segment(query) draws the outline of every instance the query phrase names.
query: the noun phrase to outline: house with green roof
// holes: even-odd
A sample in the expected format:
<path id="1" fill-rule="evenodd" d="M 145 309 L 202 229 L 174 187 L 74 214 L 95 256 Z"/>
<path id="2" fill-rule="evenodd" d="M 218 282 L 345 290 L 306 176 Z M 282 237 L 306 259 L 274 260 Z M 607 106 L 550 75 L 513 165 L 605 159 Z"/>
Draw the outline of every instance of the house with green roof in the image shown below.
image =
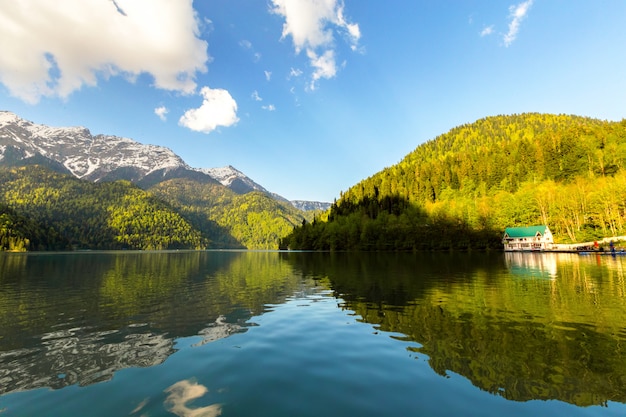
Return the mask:
<path id="1" fill-rule="evenodd" d="M 546 225 L 537 225 L 539 226 L 519 227 L 512 227 L 506 228 L 502 241 L 505 251 L 540 251 L 553 248 L 554 244 L 552 233 Z"/>

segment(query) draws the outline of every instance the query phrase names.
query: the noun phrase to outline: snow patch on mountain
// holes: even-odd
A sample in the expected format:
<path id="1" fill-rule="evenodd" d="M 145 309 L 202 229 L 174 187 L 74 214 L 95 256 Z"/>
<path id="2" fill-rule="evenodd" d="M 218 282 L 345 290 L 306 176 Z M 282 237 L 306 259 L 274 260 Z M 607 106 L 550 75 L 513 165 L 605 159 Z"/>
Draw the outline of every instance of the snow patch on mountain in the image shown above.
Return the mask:
<path id="1" fill-rule="evenodd" d="M 20 118 L 15 114 L 11 112 L 4 111 L 0 111 L 0 128 L 4 127 L 5 125 L 17 123 Z"/>
<path id="2" fill-rule="evenodd" d="M 270 194 L 266 189 L 252 180 L 244 174 L 235 168 L 229 165 L 229 166 L 217 168 L 201 168 L 196 170 L 198 171 L 207 174 L 225 186 L 231 188 L 237 180 L 240 188 L 249 188 L 247 192 L 254 191 L 258 191 Z"/>

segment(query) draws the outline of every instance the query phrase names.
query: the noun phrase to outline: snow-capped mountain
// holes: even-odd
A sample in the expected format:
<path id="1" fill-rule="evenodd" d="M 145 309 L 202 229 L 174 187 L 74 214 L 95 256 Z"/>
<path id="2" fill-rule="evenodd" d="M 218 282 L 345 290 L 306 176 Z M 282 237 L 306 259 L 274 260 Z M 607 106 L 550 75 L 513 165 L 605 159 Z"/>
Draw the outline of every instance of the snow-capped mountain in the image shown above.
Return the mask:
<path id="1" fill-rule="evenodd" d="M 280 201 L 287 202 L 293 205 L 297 208 L 292 202 L 277 194 L 269 191 L 257 183 L 235 168 L 229 165 L 229 166 L 218 168 L 202 168 L 197 170 L 208 175 L 219 182 L 223 185 L 231 189 L 239 194 L 243 194 L 254 191 L 257 191 L 265 193 Z"/>
<path id="2" fill-rule="evenodd" d="M 93 181 L 125 179 L 145 185 L 147 179 L 151 178 L 150 184 L 168 177 L 189 176 L 211 178 L 238 192 L 237 187 L 244 193 L 256 189 L 267 191 L 240 172 L 231 167 L 219 169 L 196 169 L 189 166 L 177 155 L 166 147 L 142 144 L 131 139 L 107 135 L 92 135 L 88 129 L 81 127 L 73 127 L 59 128 L 36 124 L 23 119 L 11 112 L 0 111 L 0 164 L 4 165 L 36 163 L 46 163 L 58 169 L 64 170 L 79 178 Z M 238 184 L 250 184 L 249 189 L 244 189 Z M 211 175 L 212 170 L 216 176 Z"/>
<path id="3" fill-rule="evenodd" d="M 240 171 L 229 165 L 228 167 L 214 168 L 200 168 L 198 171 L 208 175 L 227 187 L 240 194 L 244 194 L 253 191 L 258 191 L 269 194 L 272 194 L 263 187 L 252 180 Z"/>
<path id="4" fill-rule="evenodd" d="M 191 169 L 183 160 L 168 148 L 152 145 L 144 145 L 130 139 L 106 135 L 92 135 L 88 129 L 81 127 L 57 128 L 36 124 L 25 120 L 10 112 L 0 111 L 0 164 L 6 159 L 12 159 L 8 162 L 26 161 L 32 158 L 42 159 L 59 164 L 76 177 L 93 181 L 117 177 L 135 181 L 139 181 L 149 175 L 157 172 L 163 175 L 168 172 L 179 169 Z"/>
<path id="5" fill-rule="evenodd" d="M 230 165 L 222 168 L 193 168 L 186 164 L 183 159 L 166 147 L 142 144 L 131 139 L 99 134 L 94 136 L 89 130 L 83 127 L 51 127 L 34 123 L 23 119 L 11 112 L 0 110 L 0 165 L 14 165 L 43 164 L 57 170 L 65 171 L 79 178 L 92 181 L 126 179 L 146 187 L 169 178 L 187 177 L 218 182 L 239 194 L 257 191 L 265 193 L 280 201 L 289 202 L 285 198 L 270 192 Z"/>

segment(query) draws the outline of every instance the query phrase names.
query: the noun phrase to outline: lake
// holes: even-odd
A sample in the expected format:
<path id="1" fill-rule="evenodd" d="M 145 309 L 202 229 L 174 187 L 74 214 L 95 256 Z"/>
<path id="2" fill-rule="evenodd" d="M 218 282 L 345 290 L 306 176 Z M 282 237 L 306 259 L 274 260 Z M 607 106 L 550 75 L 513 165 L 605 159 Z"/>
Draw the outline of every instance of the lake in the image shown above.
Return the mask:
<path id="1" fill-rule="evenodd" d="M 626 416 L 626 257 L 565 254 L 435 254 L 182 251 L 178 252 L 136 252 L 0 254 L 0 417 L 19 416 L 470 416 Z"/>

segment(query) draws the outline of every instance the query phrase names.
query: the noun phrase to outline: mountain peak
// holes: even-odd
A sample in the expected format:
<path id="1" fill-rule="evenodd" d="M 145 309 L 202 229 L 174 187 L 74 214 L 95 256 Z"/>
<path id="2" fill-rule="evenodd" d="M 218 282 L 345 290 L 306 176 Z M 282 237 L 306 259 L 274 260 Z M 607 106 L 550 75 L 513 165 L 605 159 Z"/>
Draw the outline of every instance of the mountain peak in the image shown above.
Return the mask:
<path id="1" fill-rule="evenodd" d="M 252 180 L 240 171 L 235 168 L 231 165 L 218 168 L 202 168 L 198 170 L 212 177 L 225 186 L 240 194 L 244 194 L 253 191 L 259 191 L 265 193 L 270 194 L 266 189 Z"/>
<path id="2" fill-rule="evenodd" d="M 0 124 L 4 124 L 14 122 L 18 120 L 19 118 L 16 114 L 8 111 L 2 110 L 0 110 Z"/>

